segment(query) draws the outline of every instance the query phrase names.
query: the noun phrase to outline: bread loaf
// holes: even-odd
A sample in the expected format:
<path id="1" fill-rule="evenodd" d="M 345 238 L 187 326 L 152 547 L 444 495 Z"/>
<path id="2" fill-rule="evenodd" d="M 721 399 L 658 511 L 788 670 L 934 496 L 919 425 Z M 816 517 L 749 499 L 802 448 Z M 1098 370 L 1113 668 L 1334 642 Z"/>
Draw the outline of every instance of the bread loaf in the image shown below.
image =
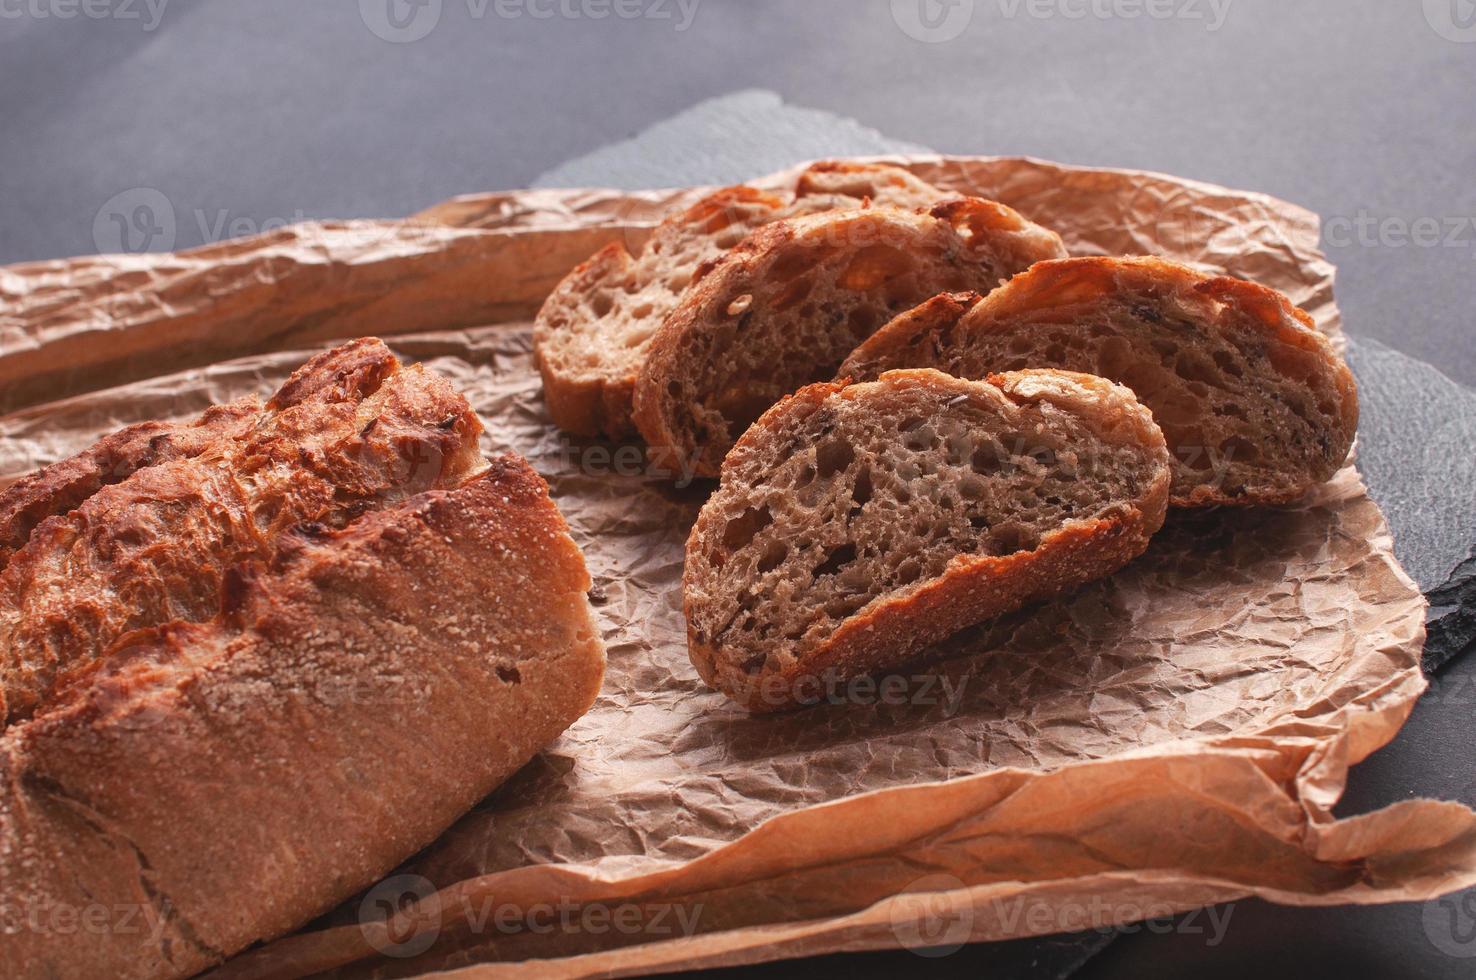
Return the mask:
<path id="1" fill-rule="evenodd" d="M 1358 424 L 1357 390 L 1350 370 L 1304 312 L 1274 290 L 1233 278 L 1208 276 L 1176 263 L 1154 258 L 1080 258 L 1041 264 L 986 297 L 965 294 L 939 296 L 902 315 L 853 352 L 837 376 L 866 381 L 898 368 L 931 367 L 970 379 L 1023 368 L 1057 368 L 1101 375 L 1130 387 L 1156 417 L 1175 459 L 1174 503 L 1179 506 L 1288 503 L 1337 472 L 1348 456 Z"/>
<path id="2" fill-rule="evenodd" d="M 778 219 L 860 205 L 866 201 L 907 208 L 930 206 L 944 194 L 895 165 L 825 162 L 809 167 L 799 178 L 792 194 L 767 193 L 742 185 L 723 189 L 660 222 L 637 257 L 620 242 L 612 243 L 570 273 L 546 300 L 535 323 L 535 347 L 547 407 L 556 425 L 569 432 L 620 439 L 632 435 L 631 406 L 633 387 L 652 335 L 693 283 L 701 279 L 715 262 L 757 228 Z"/>
<path id="3" fill-rule="evenodd" d="M 1171 467 L 1161 432 L 1128 390 L 1099 378 L 1053 371 L 1030 371 L 971 382 L 920 369 L 891 373 L 867 385 L 811 385 L 772 408 L 744 435 L 723 464 L 721 484 L 702 510 L 687 543 L 684 589 L 690 657 L 703 679 L 755 713 L 788 709 L 831 696 L 837 682 L 902 665 L 928 645 L 972 624 L 1108 574 L 1142 552 L 1165 518 Z"/>
<path id="4" fill-rule="evenodd" d="M 216 613 L 226 572 L 244 560 L 270 560 L 285 530 L 309 522 L 339 527 L 360 513 L 434 487 L 457 485 L 483 464 L 476 443 L 482 426 L 465 401 L 445 380 L 417 368 L 402 369 L 392 353 L 378 340 L 360 340 L 319 356 L 300 369 L 246 425 L 221 427 L 221 438 L 191 456 L 160 458 L 123 481 L 99 488 L 69 511 L 40 522 L 0 572 L 0 719 L 27 717 L 60 673 L 95 660 L 123 633 L 179 619 L 199 621 Z M 45 470 L 30 488 L 59 484 Z M 52 469 L 74 468 L 68 461 Z"/>
<path id="5" fill-rule="evenodd" d="M 33 566 L 64 530 L 84 562 L 83 652 L 51 665 L 44 682 L 21 677 L 22 709 L 0 733 L 0 903 L 7 912 L 0 976 L 185 977 L 208 968 L 247 946 L 299 927 L 377 880 L 426 844 L 587 710 L 600 686 L 605 654 L 587 600 L 590 576 L 542 480 L 518 457 L 482 462 L 475 456 L 476 419 L 442 378 L 398 365 L 377 342 L 361 342 L 312 361 L 263 410 L 253 428 L 195 456 L 193 467 L 161 480 L 179 461 L 151 465 L 41 524 L 5 573 Z M 151 584 L 159 590 L 137 609 L 121 596 Z M 30 605 L 18 621 L 23 631 L 42 610 Z M 118 507 L 88 507 L 111 491 Z M 128 563 L 109 565 L 104 541 Z M 183 554 L 201 583 L 186 582 Z"/>
<path id="6" fill-rule="evenodd" d="M 0 570 L 7 564 L 13 552 L 23 546 L 37 525 L 47 518 L 71 511 L 102 487 L 120 482 L 141 468 L 174 460 L 194 457 L 223 438 L 244 431 L 261 409 L 260 400 L 252 396 L 226 406 L 212 406 L 190 424 L 175 424 L 152 421 L 129 426 L 101 439 L 87 450 L 21 479 L 0 493 Z"/>
<path id="7" fill-rule="evenodd" d="M 823 214 L 777 222 L 758 230 L 690 290 L 653 338 L 635 388 L 635 417 L 657 466 L 674 473 L 716 476 L 724 455 L 751 422 L 778 399 L 809 383 L 830 378 L 849 352 L 898 313 L 939 292 L 959 289 L 988 290 L 1042 259 L 1065 256 L 1062 239 L 1005 206 L 980 199 L 957 198 L 920 213 L 880 207 Z"/>

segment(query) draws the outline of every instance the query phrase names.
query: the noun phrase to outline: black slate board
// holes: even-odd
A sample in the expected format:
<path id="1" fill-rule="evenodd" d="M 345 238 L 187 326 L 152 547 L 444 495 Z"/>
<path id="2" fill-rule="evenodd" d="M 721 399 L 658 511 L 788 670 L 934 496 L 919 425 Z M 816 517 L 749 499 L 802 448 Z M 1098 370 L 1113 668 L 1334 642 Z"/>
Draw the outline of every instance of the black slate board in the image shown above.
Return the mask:
<path id="1" fill-rule="evenodd" d="M 1392 528 L 1397 557 L 1431 600 L 1425 658 L 1426 671 L 1433 674 L 1476 644 L 1476 392 L 1451 380 L 1433 367 L 1371 340 L 1354 338 L 1348 355 L 1360 385 L 1361 414 L 1357 456 L 1372 497 L 1380 504 Z"/>

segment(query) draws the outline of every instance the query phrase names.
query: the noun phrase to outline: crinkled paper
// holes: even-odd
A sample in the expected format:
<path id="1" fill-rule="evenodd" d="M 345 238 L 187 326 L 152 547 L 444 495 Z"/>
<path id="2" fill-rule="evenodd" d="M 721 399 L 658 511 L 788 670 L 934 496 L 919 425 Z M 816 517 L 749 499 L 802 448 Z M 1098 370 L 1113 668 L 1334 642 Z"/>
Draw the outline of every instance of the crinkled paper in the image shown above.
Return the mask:
<path id="1" fill-rule="evenodd" d="M 565 271 L 611 240 L 636 249 L 659 214 L 699 193 L 584 191 L 513 192 L 456 199 L 406 221 L 307 224 L 175 255 L 104 256 L 0 268 L 0 452 L 0 484 L 81 447 L 106 430 L 147 417 L 183 417 L 249 390 L 267 391 L 311 352 L 337 339 L 373 333 L 456 380 L 488 425 L 487 449 L 523 452 L 546 477 L 588 558 L 611 665 L 598 705 L 537 759 L 399 871 L 405 876 L 291 936 L 236 958 L 223 972 L 238 977 L 327 972 L 395 976 L 463 967 L 475 975 L 602 976 L 902 945 L 941 945 L 1101 927 L 1252 895 L 1295 906 L 1423 900 L 1476 883 L 1476 814 L 1457 804 L 1416 799 L 1360 818 L 1332 818 L 1349 767 L 1392 739 L 1426 685 L 1419 668 L 1426 602 L 1393 557 L 1387 526 L 1352 465 L 1297 507 L 1173 514 L 1147 554 L 1110 579 L 951 639 L 938 666 L 797 715 L 752 718 L 703 686 L 686 658 L 679 592 L 684 540 L 708 487 L 673 487 L 642 475 L 638 448 L 569 439 L 549 426 L 530 352 L 528 317 Z M 1283 289 L 1340 342 L 1332 266 L 1319 254 L 1316 216 L 1274 199 L 1156 175 L 1065 167 L 1032 160 L 918 157 L 904 161 L 927 180 L 1003 201 L 1062 233 L 1074 254 L 1157 253 Z M 363 911 L 405 889 L 423 899 L 386 926 Z"/>

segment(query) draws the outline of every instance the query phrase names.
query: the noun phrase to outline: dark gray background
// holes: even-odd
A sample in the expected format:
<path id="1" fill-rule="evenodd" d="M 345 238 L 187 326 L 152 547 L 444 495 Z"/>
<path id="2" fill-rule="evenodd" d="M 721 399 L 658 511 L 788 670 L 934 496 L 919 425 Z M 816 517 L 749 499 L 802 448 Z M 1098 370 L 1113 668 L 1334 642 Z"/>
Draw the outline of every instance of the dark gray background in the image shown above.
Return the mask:
<path id="1" fill-rule="evenodd" d="M 115 0 L 95 18 L 69 0 L 0 0 L 0 263 L 92 252 L 108 242 L 104 205 L 155 189 L 174 211 L 173 235 L 150 244 L 181 247 L 298 218 L 401 216 L 457 193 L 575 180 L 618 185 L 741 178 L 805 157 L 897 141 L 945 152 L 1034 155 L 1073 163 L 1154 169 L 1277 195 L 1319 211 L 1339 232 L 1328 241 L 1364 393 L 1363 465 L 1411 572 L 1459 619 L 1463 579 L 1455 567 L 1473 536 L 1471 467 L 1476 350 L 1469 335 L 1476 280 L 1476 44 L 1459 42 L 1450 15 L 1476 15 L 1472 0 L 1231 0 L 1216 30 L 1211 0 L 1146 0 L 1172 17 L 1130 16 L 1145 0 L 959 0 L 932 13 L 972 9 L 957 37 L 921 41 L 905 29 L 918 4 L 873 0 L 699 0 L 689 24 L 673 0 L 667 17 L 593 18 L 602 0 L 503 0 L 444 0 L 427 36 L 403 43 L 382 39 L 386 0 L 189 1 Z M 1424 905 L 1312 911 L 1240 902 L 1220 946 L 1187 931 L 1123 936 L 1078 971 L 1084 977 L 1372 976 L 1472 977 L 1476 960 L 1448 954 L 1453 939 Z M 1342 812 L 1355 813 L 1421 794 L 1476 804 L 1476 666 L 1459 629 L 1441 641 L 1454 658 L 1395 743 L 1355 770 Z M 898 953 L 770 967 L 776 976 L 846 969 L 865 975 L 1028 976 L 1062 974 L 1098 944 L 1064 942 L 971 948 L 935 961 Z M 779 144 L 745 119 L 686 113 L 680 127 L 661 123 L 699 103 L 747 88 L 773 92 L 791 105 L 823 110 Z M 1416 227 L 1439 228 L 1441 242 L 1409 240 Z M 1475 894 L 1462 924 L 1476 929 Z M 649 15 L 657 0 L 633 3 Z"/>

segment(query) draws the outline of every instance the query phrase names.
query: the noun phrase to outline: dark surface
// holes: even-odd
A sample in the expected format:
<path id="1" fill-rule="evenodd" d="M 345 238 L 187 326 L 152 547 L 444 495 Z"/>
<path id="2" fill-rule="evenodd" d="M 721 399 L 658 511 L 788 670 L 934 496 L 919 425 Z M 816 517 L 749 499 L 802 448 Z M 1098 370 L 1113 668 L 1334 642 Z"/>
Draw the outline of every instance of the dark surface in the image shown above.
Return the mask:
<path id="1" fill-rule="evenodd" d="M 1476 99 L 1476 45 L 1448 42 L 1429 26 L 1417 0 L 1234 0 L 1218 32 L 1199 20 L 1035 18 L 1027 0 L 974 0 L 970 26 L 952 42 L 918 42 L 898 28 L 888 0 L 702 0 L 686 31 L 674 20 L 498 17 L 494 0 L 444 0 L 437 27 L 417 42 L 388 43 L 369 31 L 354 0 L 309 5 L 295 0 L 172 2 L 152 32 L 146 19 L 0 18 L 0 194 L 0 263 L 93 251 L 93 216 L 111 196 L 139 185 L 160 189 L 180 212 L 178 246 L 199 244 L 224 214 L 247 225 L 305 217 L 396 216 L 467 191 L 525 186 L 560 162 L 636 132 L 698 101 L 746 87 L 772 89 L 791 102 L 851 116 L 891 136 L 945 152 L 1030 154 L 1071 163 L 1147 168 L 1270 193 L 1338 218 L 1466 220 L 1460 246 L 1416 248 L 1387 235 L 1383 246 L 1334 248 L 1351 327 L 1476 385 L 1476 351 L 1469 334 L 1476 256 Z M 1064 0 L 1072 6 L 1140 0 Z"/>
<path id="2" fill-rule="evenodd" d="M 1476 386 L 1476 347 L 1469 332 L 1476 282 L 1476 47 L 1438 34 L 1417 0 L 1233 0 L 1220 30 L 1192 18 L 1030 16 L 1039 0 L 975 0 L 969 26 L 954 39 L 931 44 L 908 36 L 886 0 L 701 0 L 686 30 L 673 0 L 671 20 L 573 17 L 498 17 L 496 0 L 444 0 L 436 27 L 418 41 L 391 44 L 372 33 L 355 1 L 168 2 L 154 30 L 145 0 L 110 18 L 60 17 L 66 0 L 4 2 L 0 26 L 0 263 L 84 253 L 118 238 L 103 205 L 119 194 L 130 217 L 141 187 L 158 190 L 175 215 L 172 243 L 180 248 L 302 217 L 399 216 L 458 193 L 513 187 L 589 170 L 559 165 L 635 134 L 703 100 L 750 87 L 775 91 L 789 102 L 855 118 L 893 138 L 945 152 L 1027 154 L 1076 163 L 1154 169 L 1274 194 L 1315 209 L 1330 221 L 1329 255 L 1340 265 L 1339 299 L 1355 339 L 1354 361 L 1364 387 L 1363 467 L 1393 526 L 1402 559 L 1436 601 L 1431 659 L 1452 659 L 1397 741 L 1355 770 L 1341 811 L 1351 815 L 1421 794 L 1476 804 L 1476 660 L 1459 652 L 1469 642 L 1475 573 L 1452 574 L 1473 540 L 1472 394 L 1417 361 Z M 1461 906 L 1413 906 L 1301 911 L 1240 902 L 1220 945 L 1186 929 L 1123 936 L 1074 975 L 1085 977 L 1215 977 L 1476 976 L 1476 960 L 1449 953 L 1476 924 L 1476 895 Z M 1098 942 L 1088 940 L 967 948 L 942 960 L 892 953 L 774 966 L 771 975 L 1063 976 Z M 719 127 L 689 145 L 685 164 L 700 171 L 706 145 L 739 154 L 764 135 Z M 1066 9 L 1143 9 L 1135 0 L 1066 0 Z M 1167 9 L 1212 15 L 1210 0 L 1175 0 Z M 1420 218 L 1439 241 L 1408 241 Z M 671 154 L 658 140 L 630 153 Z M 796 135 L 796 158 L 818 154 Z M 1469 0 L 1450 0 L 1458 13 L 1476 13 Z M 772 169 L 756 151 L 752 171 Z"/>

